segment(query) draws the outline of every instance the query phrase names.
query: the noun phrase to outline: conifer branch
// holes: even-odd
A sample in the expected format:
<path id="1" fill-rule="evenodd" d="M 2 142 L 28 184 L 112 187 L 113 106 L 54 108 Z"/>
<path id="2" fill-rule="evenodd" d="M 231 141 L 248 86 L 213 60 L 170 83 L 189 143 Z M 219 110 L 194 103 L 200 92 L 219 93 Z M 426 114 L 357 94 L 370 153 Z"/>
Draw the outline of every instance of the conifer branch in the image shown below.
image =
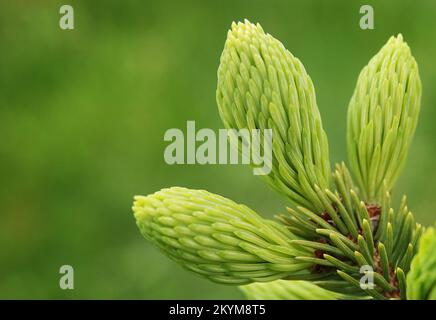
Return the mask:
<path id="1" fill-rule="evenodd" d="M 316 101 L 314 86 L 302 63 L 287 50 L 281 42 L 263 31 L 261 26 L 246 21 L 232 24 L 220 60 L 216 97 L 221 118 L 227 129 L 273 130 L 273 141 L 271 146 L 273 159 L 271 173 L 264 178 L 278 192 L 288 197 L 292 204 L 285 213 L 278 214 L 275 220 L 265 219 L 247 207 L 206 191 L 174 187 L 146 196 L 135 196 L 133 210 L 137 224 L 144 237 L 159 247 L 171 258 L 187 269 L 216 282 L 241 286 L 242 291 L 251 299 L 436 299 L 435 254 L 435 232 L 433 228 L 428 229 L 420 241 L 424 228 L 416 222 L 404 196 L 398 206 L 391 204 L 391 192 L 405 162 L 418 120 L 421 96 L 421 85 L 417 64 L 402 36 L 392 37 L 362 70 L 349 105 L 347 123 L 347 143 L 352 175 L 344 163 L 337 164 L 332 171 L 330 167 L 328 143 Z M 373 279 L 372 286 L 362 286 L 362 276 Z M 240 146 L 246 142 L 244 136 L 238 136 Z"/>

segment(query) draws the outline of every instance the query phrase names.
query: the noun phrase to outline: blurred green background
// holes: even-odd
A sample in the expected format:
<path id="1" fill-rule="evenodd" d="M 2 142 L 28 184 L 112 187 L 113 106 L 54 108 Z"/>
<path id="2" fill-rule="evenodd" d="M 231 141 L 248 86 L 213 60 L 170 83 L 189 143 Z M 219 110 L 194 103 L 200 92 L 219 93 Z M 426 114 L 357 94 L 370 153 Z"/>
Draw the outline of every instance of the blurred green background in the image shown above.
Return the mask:
<path id="1" fill-rule="evenodd" d="M 183 270 L 142 238 L 136 227 L 130 209 L 133 195 L 151 193 L 161 188 L 175 185 L 206 189 L 246 204 L 267 216 L 282 211 L 287 202 L 272 191 L 245 166 L 187 165 L 169 166 L 164 162 L 163 153 L 167 143 L 162 140 L 166 129 L 176 127 L 185 130 L 187 120 L 196 120 L 197 127 L 221 128 L 215 100 L 216 72 L 227 31 L 232 21 L 247 18 L 253 22 L 258 22 L 303 61 L 316 86 L 318 102 L 330 143 L 331 154 L 334 161 L 345 159 L 345 123 L 346 109 L 359 71 L 391 35 L 402 32 L 419 64 L 424 90 L 420 121 L 407 165 L 394 195 L 398 198 L 402 193 L 408 194 L 409 204 L 419 221 L 427 225 L 436 219 L 436 142 L 436 62 L 436 3 L 432 1 L 267 1 L 263 0 L 201 1 L 68 1 L 0 1 L 0 212 L 0 298 L 145 298 L 243 298 L 237 288 L 213 284 Z M 362 31 L 359 27 L 359 7 L 364 4 L 373 4 L 375 11 L 375 30 Z M 75 30 L 66 32 L 59 28 L 60 4 L 72 4 L 75 10 Z M 71 264 L 75 271 L 75 290 L 59 290 L 59 266 Z"/>

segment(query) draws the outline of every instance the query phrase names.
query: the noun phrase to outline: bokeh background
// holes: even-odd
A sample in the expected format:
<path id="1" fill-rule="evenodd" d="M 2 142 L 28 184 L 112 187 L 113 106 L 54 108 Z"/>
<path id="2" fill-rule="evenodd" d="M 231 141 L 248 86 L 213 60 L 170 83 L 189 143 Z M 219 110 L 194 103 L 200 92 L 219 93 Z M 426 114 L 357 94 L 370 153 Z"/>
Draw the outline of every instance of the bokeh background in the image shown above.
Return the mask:
<path id="1" fill-rule="evenodd" d="M 164 161 L 163 152 L 167 144 L 162 139 L 167 128 L 185 128 L 187 120 L 196 120 L 197 127 L 221 128 L 215 100 L 216 72 L 227 31 L 232 21 L 245 18 L 262 24 L 265 30 L 281 40 L 285 46 L 303 61 L 316 86 L 318 103 L 329 138 L 332 160 L 339 161 L 346 158 L 345 146 L 346 110 L 359 71 L 390 36 L 401 32 L 410 45 L 419 65 L 424 88 L 420 122 L 404 173 L 394 195 L 408 194 L 409 204 L 419 221 L 427 225 L 436 219 L 436 124 L 436 3 L 432 1 L 307 1 L 226 0 L 222 1 L 141 1 L 137 0 L 111 1 L 21 1 L 0 1 L 0 298 L 73 298 L 170 299 L 243 298 L 237 288 L 213 284 L 183 270 L 143 239 L 137 229 L 130 209 L 133 195 L 151 193 L 163 187 L 176 186 L 203 188 L 243 203 L 268 216 L 282 211 L 287 202 L 271 190 L 245 166 L 195 165 L 168 166 Z M 364 4 L 373 4 L 375 11 L 375 30 L 362 31 L 359 27 L 359 7 Z M 66 32 L 59 28 L 60 4 L 72 4 L 75 10 L 75 30 Z M 59 288 L 59 266 L 71 264 L 75 271 L 75 290 L 63 291 Z"/>

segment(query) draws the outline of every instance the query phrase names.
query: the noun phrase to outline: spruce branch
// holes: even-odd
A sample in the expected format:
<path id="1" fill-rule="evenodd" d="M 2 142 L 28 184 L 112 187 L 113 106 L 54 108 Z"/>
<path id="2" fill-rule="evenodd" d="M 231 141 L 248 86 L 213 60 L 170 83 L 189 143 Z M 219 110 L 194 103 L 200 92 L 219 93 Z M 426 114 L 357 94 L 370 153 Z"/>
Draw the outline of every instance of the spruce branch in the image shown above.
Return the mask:
<path id="1" fill-rule="evenodd" d="M 398 298 L 406 293 L 401 291 L 398 274 L 409 272 L 411 259 L 416 252 L 416 248 L 423 228 L 414 222 L 413 215 L 407 208 L 405 197 L 396 211 L 392 208 L 390 202 L 390 194 L 386 191 L 384 195 L 384 208 L 366 204 L 360 197 L 356 188 L 353 184 L 346 166 L 343 163 L 337 166 L 333 174 L 336 187 L 335 191 L 325 190 L 325 194 L 329 201 L 325 198 L 326 209 L 321 215 L 300 206 L 296 209 L 288 208 L 290 215 L 282 214 L 277 217 L 293 232 L 306 240 L 295 239 L 290 242 L 296 247 L 315 249 L 313 258 L 296 257 L 297 260 L 314 262 L 315 266 L 311 268 L 312 273 L 320 273 L 326 275 L 330 281 L 341 283 L 341 280 L 358 289 L 357 294 L 361 294 L 360 280 L 362 276 L 359 267 L 368 266 L 372 267 L 375 289 L 364 290 L 367 295 L 377 299 Z M 321 282 L 320 286 L 330 290 L 329 282 Z M 350 190 L 343 193 L 339 190 Z M 342 282 L 343 289 L 347 286 Z M 335 289 L 341 293 L 340 288 Z"/>
<path id="2" fill-rule="evenodd" d="M 421 90 L 421 83 L 417 64 L 408 46 L 400 33 L 397 37 L 392 37 L 369 62 L 360 73 L 355 90 L 350 102 L 348 112 L 347 129 L 348 152 L 352 170 L 356 177 L 364 198 L 370 201 L 379 201 L 384 182 L 387 186 L 387 190 L 391 190 L 404 165 L 407 155 L 416 127 L 420 110 Z"/>
<path id="3" fill-rule="evenodd" d="M 144 237 L 159 247 L 171 258 L 184 267 L 213 281 L 225 284 L 242 285 L 241 290 L 252 299 L 435 299 L 436 278 L 434 273 L 435 231 L 431 227 L 420 240 L 425 228 L 416 222 L 404 196 L 397 207 L 391 203 L 391 192 L 404 164 L 417 123 L 420 106 L 421 88 L 417 65 L 401 35 L 391 38 L 361 72 L 348 109 L 348 150 L 353 176 L 343 162 L 330 169 L 327 137 L 323 129 L 312 82 L 301 63 L 276 39 L 263 31 L 261 26 L 246 21 L 232 24 L 220 60 L 216 97 L 221 118 L 227 129 L 273 130 L 273 138 L 272 147 L 273 167 L 266 180 L 278 192 L 287 196 L 294 205 L 271 220 L 263 218 L 247 207 L 206 191 L 174 187 L 146 196 L 135 196 L 133 210 L 137 224 Z M 374 279 L 371 286 L 362 286 L 362 276 Z M 238 137 L 240 152 L 244 152 L 242 145 L 248 143 L 243 135 Z"/>
<path id="4" fill-rule="evenodd" d="M 254 283 L 240 287 L 247 299 L 252 300 L 331 300 L 356 299 L 356 297 L 352 295 L 343 294 L 324 289 L 311 282 L 298 280 L 292 281 L 278 280 L 266 283 Z"/>
<path id="5" fill-rule="evenodd" d="M 426 230 L 422 237 L 418 253 L 416 255 L 412 260 L 411 269 L 407 276 L 407 298 L 415 300 L 436 300 L 436 232 L 434 226 Z"/>
<path id="6" fill-rule="evenodd" d="M 295 203 L 304 207 L 320 211 L 324 207 L 313 185 L 324 189 L 330 186 L 330 168 L 327 136 L 323 129 L 320 114 L 317 106 L 314 86 L 302 63 L 287 50 L 280 41 L 265 33 L 259 24 L 255 25 L 246 20 L 245 23 L 233 23 L 231 29 L 228 33 L 218 70 L 218 81 L 216 97 L 220 115 L 226 128 L 259 130 L 273 129 L 273 144 L 271 148 L 273 156 L 273 170 L 266 178 L 268 183 L 275 189 L 289 198 Z M 244 143 L 242 136 L 240 145 Z"/>
<path id="7" fill-rule="evenodd" d="M 255 281 L 269 281 L 282 278 L 306 269 L 310 266 L 310 262 L 295 260 L 296 256 L 304 255 L 307 250 L 294 248 L 289 242 L 296 237 L 281 225 L 273 221 L 261 218 L 257 213 L 243 205 L 237 204 L 230 200 L 203 190 L 193 190 L 177 187 L 167 188 L 146 197 L 136 195 L 133 207 L 134 214 L 139 228 L 143 236 L 159 247 L 171 258 L 186 268 L 213 281 L 225 284 L 243 284 Z"/>

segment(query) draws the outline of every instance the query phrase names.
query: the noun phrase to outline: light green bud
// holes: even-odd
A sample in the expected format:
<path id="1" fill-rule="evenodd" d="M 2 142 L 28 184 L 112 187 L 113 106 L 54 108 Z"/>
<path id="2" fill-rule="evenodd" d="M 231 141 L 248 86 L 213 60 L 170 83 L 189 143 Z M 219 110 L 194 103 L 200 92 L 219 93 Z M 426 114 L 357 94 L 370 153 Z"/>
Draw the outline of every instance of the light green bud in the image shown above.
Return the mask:
<path id="1" fill-rule="evenodd" d="M 254 283 L 239 287 L 241 289 L 249 300 L 331 300 L 344 299 L 348 298 L 347 296 L 327 290 L 318 286 L 311 282 L 298 280 L 289 281 L 281 280 L 276 280 L 276 281 L 265 283 Z"/>
<path id="2" fill-rule="evenodd" d="M 407 298 L 415 300 L 436 300 L 436 233 L 435 228 L 431 227 L 426 230 L 421 239 L 419 250 L 413 259 L 411 265 L 411 269 L 407 276 Z"/>
<path id="3" fill-rule="evenodd" d="M 225 284 L 244 284 L 256 281 L 260 282 L 274 280 L 286 277 L 309 267 L 310 263 L 299 261 L 293 258 L 305 254 L 291 246 L 290 241 L 296 237 L 283 226 L 270 220 L 264 219 L 248 207 L 238 204 L 221 196 L 213 194 L 203 190 L 193 190 L 177 187 L 167 188 L 148 196 L 136 196 L 134 201 L 133 210 L 137 224 L 144 237 L 159 247 L 171 258 L 186 268 L 213 281 Z"/>
<path id="4" fill-rule="evenodd" d="M 323 210 L 323 206 L 316 193 L 315 184 L 322 190 L 329 187 L 331 175 L 327 137 L 323 129 L 320 114 L 317 106 L 314 86 L 302 63 L 287 50 L 282 43 L 269 34 L 265 33 L 260 25 L 247 22 L 233 23 L 228 33 L 224 49 L 221 56 L 218 72 L 218 82 L 216 96 L 221 118 L 227 129 L 246 129 L 253 130 L 260 129 L 262 134 L 265 129 L 272 129 L 272 146 L 262 146 L 272 151 L 272 170 L 266 178 L 271 186 L 298 204 L 318 212 Z"/>
<path id="5" fill-rule="evenodd" d="M 366 200 L 373 201 L 379 200 L 384 181 L 388 190 L 392 188 L 404 165 L 412 138 L 416 127 L 420 108 L 421 94 L 421 84 L 417 64 L 401 34 L 396 37 L 392 37 L 361 71 L 348 110 L 348 128 L 347 133 L 348 151 L 351 167 L 359 183 Z"/>

